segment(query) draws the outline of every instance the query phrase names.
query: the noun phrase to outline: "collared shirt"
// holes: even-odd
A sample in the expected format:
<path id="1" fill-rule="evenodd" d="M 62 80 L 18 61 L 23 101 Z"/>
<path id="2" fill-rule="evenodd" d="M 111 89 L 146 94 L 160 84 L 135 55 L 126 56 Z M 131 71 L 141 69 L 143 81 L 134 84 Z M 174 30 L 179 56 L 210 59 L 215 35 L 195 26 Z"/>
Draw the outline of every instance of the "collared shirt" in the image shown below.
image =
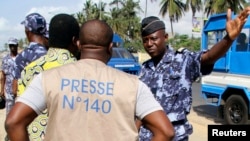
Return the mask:
<path id="1" fill-rule="evenodd" d="M 5 92 L 8 94 L 12 94 L 12 82 L 14 78 L 13 74 L 14 70 L 15 62 L 15 57 L 11 57 L 10 54 L 7 54 L 2 60 L 2 64 L 1 69 L 4 73 L 6 75 L 5 86 Z"/>
<path id="2" fill-rule="evenodd" d="M 43 45 L 33 42 L 31 42 L 28 47 L 23 50 L 16 58 L 16 59 L 15 63 L 16 62 L 14 75 L 15 79 L 16 79 L 20 78 L 22 70 L 23 70 L 25 66 L 29 64 L 31 62 L 46 54 L 47 53 L 47 49 Z"/>
<path id="3" fill-rule="evenodd" d="M 60 66 L 76 61 L 76 58 L 69 51 L 65 49 L 57 48 L 50 47 L 47 53 L 47 54 L 32 62 L 24 68 L 24 69 L 21 74 L 21 78 L 19 79 L 18 80 L 18 96 L 20 96 L 36 75 L 45 70 L 46 70 Z M 47 110 L 44 110 L 41 115 L 38 116 L 29 126 L 28 130 L 30 138 L 30 140 L 42 141 L 44 137 L 47 124 L 48 116 Z"/>
<path id="4" fill-rule="evenodd" d="M 176 136 L 175 140 L 178 138 L 183 138 L 187 136 L 192 133 L 192 126 L 188 123 L 187 119 L 187 115 L 190 111 L 192 103 L 192 84 L 198 77 L 202 75 L 211 73 L 211 67 L 214 65 L 208 66 L 207 70 L 201 71 L 201 56 L 204 52 L 203 51 L 197 52 L 192 52 L 186 49 L 181 51 L 174 51 L 169 46 L 165 54 L 162 59 L 156 67 L 151 59 L 143 63 L 140 75 L 140 79 L 149 86 L 156 99 L 161 105 L 168 116 L 170 120 L 173 124 L 176 131 Z M 150 139 L 152 135 L 149 131 L 142 127 L 140 131 L 140 138 L 142 141 L 146 141 Z"/>

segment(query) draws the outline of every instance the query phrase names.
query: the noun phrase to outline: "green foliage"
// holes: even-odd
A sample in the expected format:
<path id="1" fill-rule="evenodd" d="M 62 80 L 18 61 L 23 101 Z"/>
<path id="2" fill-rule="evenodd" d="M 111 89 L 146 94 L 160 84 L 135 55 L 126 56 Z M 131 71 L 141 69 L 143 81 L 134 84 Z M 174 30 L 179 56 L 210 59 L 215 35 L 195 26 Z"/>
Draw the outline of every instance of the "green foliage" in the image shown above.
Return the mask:
<path id="1" fill-rule="evenodd" d="M 145 52 L 143 45 L 141 40 L 134 40 L 132 41 L 125 41 L 124 46 L 126 48 L 130 51 L 134 53 L 140 51 L 141 52 Z"/>
<path id="2" fill-rule="evenodd" d="M 125 41 L 125 47 L 129 48 L 133 47 L 138 51 L 144 51 L 142 44 L 140 33 L 140 25 L 141 17 L 138 16 L 138 12 L 144 12 L 140 6 L 140 0 L 114 0 L 109 3 L 102 1 L 99 3 L 94 3 L 94 0 L 86 0 L 83 4 L 82 10 L 72 15 L 76 18 L 80 25 L 86 21 L 92 19 L 98 19 L 105 20 L 112 28 L 114 32 L 119 34 Z M 208 15 L 215 13 L 225 12 L 228 7 L 232 8 L 236 13 L 243 8 L 248 5 L 245 0 L 186 0 L 185 4 L 182 0 L 162 0 L 161 2 L 160 13 L 163 17 L 167 14 L 170 18 L 170 24 L 172 35 L 176 34 L 174 33 L 172 24 L 179 21 L 183 15 L 191 9 L 192 11 L 192 17 L 190 17 L 190 21 L 197 11 L 201 11 L 203 4 L 205 9 L 205 13 Z M 176 48 L 183 46 L 187 47 L 192 50 L 200 50 L 200 38 L 189 37 L 186 35 L 177 35 L 173 38 L 168 41 Z M 22 48 L 26 47 L 28 44 L 27 38 L 23 39 L 20 39 L 19 42 L 20 43 L 19 47 Z M 109 11 L 105 11 L 108 4 L 110 7 Z M 5 44 L 3 48 L 8 49 L 6 44 Z M 148 1 L 146 0 L 146 5 Z M 156 0 L 151 0 L 152 2 Z M 147 10 L 145 8 L 145 13 Z"/>
<path id="3" fill-rule="evenodd" d="M 192 51 L 199 51 L 200 49 L 201 42 L 201 38 L 191 37 L 191 38 L 187 35 L 182 35 L 176 34 L 174 37 L 168 40 L 168 43 L 176 50 L 181 47 L 184 47 Z"/>
<path id="4" fill-rule="evenodd" d="M 179 19 L 181 19 L 181 17 L 185 14 L 186 8 L 187 7 L 185 3 L 184 3 L 180 0 L 162 0 L 160 4 L 161 4 L 160 13 L 163 17 L 168 13 L 169 18 L 170 20 L 171 28 L 171 32 L 172 36 L 174 34 L 173 27 L 173 22 L 178 22 Z"/>
<path id="5" fill-rule="evenodd" d="M 205 8 L 205 12 L 208 18 L 209 15 L 215 14 L 222 13 L 226 12 L 229 7 L 234 13 L 238 13 L 242 10 L 247 6 L 247 2 L 249 1 L 246 0 L 205 0 L 204 2 Z"/>

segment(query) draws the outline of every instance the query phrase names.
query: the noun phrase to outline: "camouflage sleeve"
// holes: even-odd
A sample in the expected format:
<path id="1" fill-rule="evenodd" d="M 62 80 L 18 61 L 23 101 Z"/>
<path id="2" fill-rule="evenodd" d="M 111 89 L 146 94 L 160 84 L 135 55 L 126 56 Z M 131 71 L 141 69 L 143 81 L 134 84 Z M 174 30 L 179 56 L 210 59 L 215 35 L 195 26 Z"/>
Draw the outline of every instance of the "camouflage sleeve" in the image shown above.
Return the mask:
<path id="1" fill-rule="evenodd" d="M 207 75 L 211 73 L 213 69 L 214 65 L 215 64 L 203 65 L 200 63 L 200 69 L 201 75 Z M 207 50 L 203 51 L 200 51 L 199 54 L 200 54 L 199 57 L 200 55 L 199 59 L 200 61 L 198 62 L 201 62 L 201 58 L 202 54 L 204 54 Z"/>
<path id="2" fill-rule="evenodd" d="M 199 77 L 203 75 L 207 75 L 211 73 L 213 69 L 214 64 L 210 65 L 201 65 L 201 58 L 202 54 L 203 54 L 207 51 L 199 51 L 197 52 L 190 52 L 190 57 L 189 57 L 190 62 L 191 62 L 189 66 L 190 66 L 190 69 L 191 75 L 193 79 L 194 80 L 195 80 Z"/>

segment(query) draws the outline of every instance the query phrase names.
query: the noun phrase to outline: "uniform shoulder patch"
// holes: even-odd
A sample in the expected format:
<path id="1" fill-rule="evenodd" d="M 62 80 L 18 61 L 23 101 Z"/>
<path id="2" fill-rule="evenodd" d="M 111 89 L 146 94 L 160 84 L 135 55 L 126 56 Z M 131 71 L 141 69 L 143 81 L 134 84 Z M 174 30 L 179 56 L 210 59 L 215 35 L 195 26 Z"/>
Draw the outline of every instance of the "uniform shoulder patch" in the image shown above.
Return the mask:
<path id="1" fill-rule="evenodd" d="M 183 53 L 185 49 L 186 50 L 187 49 L 183 47 L 180 48 L 176 51 L 179 53 Z"/>

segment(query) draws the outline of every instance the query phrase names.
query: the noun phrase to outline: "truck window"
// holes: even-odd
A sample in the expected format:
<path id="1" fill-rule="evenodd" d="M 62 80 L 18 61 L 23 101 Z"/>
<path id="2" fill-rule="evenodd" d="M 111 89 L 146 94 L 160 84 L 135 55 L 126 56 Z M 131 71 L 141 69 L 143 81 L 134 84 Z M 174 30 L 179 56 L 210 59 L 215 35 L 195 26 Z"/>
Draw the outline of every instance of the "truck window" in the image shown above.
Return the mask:
<path id="1" fill-rule="evenodd" d="M 236 51 L 239 52 L 244 52 L 249 51 L 249 36 L 250 30 L 248 29 L 243 29 L 239 36 L 237 37 L 236 44 Z"/>
<path id="2" fill-rule="evenodd" d="M 241 52 L 247 51 L 247 45 L 246 41 L 247 37 L 245 33 L 240 33 L 240 34 L 237 39 L 236 51 Z"/>
<path id="3" fill-rule="evenodd" d="M 225 30 L 220 30 L 222 31 L 214 31 L 208 32 L 208 49 L 211 49 L 213 45 L 214 45 L 222 39 L 226 34 Z"/>
<path id="4" fill-rule="evenodd" d="M 200 82 L 201 84 L 201 93 L 203 97 L 207 104 L 218 107 L 218 111 L 217 116 L 225 120 L 225 124 L 237 125 L 248 124 L 249 126 L 250 120 L 250 68 L 248 63 L 250 59 L 250 20 L 249 16 L 248 19 L 243 27 L 244 27 L 238 37 L 234 41 L 231 46 L 228 52 L 216 61 L 214 65 L 212 73 L 208 75 L 203 75 Z M 226 35 L 225 29 L 226 25 L 227 13 L 221 14 L 215 14 L 210 16 L 206 24 L 203 29 L 202 40 L 202 49 L 209 49 Z M 232 14 L 232 19 L 238 15 Z"/>

